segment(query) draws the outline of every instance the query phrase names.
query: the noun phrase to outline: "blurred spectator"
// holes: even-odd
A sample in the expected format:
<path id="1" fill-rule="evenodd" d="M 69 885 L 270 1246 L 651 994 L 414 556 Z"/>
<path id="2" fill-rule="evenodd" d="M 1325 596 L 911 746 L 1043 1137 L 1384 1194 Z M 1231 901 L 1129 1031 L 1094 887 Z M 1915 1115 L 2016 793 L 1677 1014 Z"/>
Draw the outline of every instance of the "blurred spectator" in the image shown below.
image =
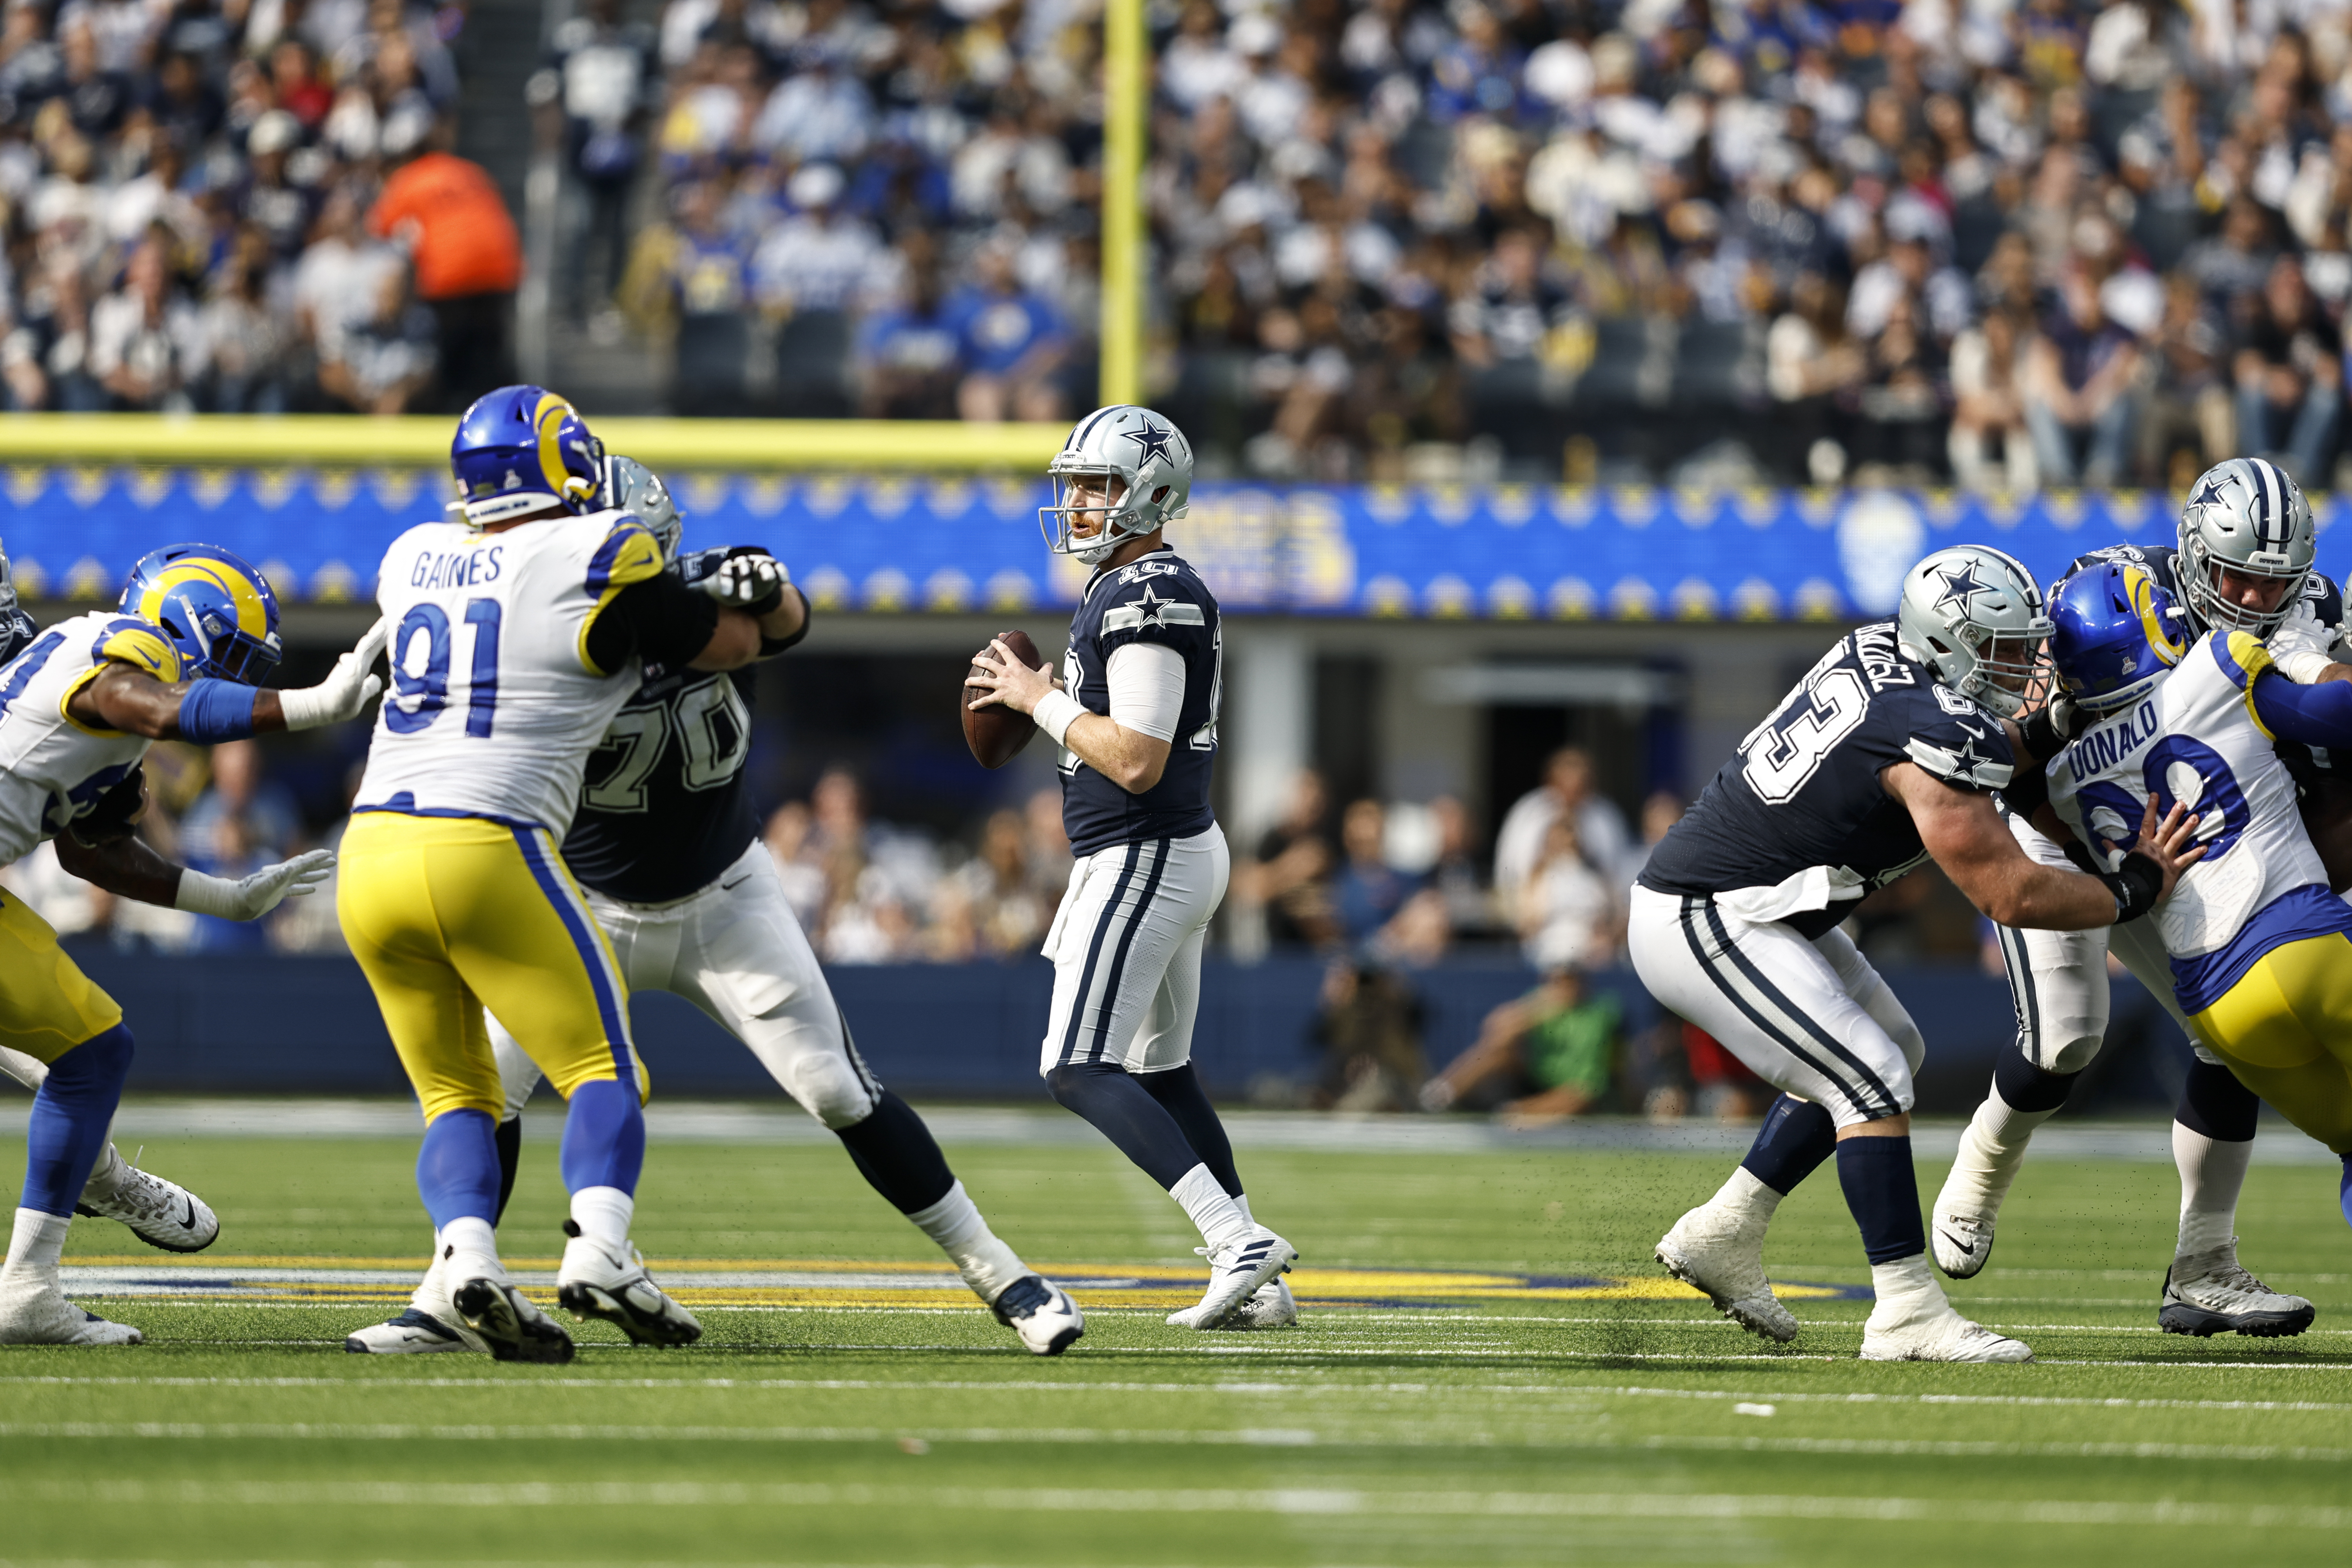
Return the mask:
<path id="1" fill-rule="evenodd" d="M 2236 448 L 2236 426 L 2230 388 L 2229 342 L 2224 329 L 2192 279 L 2178 272 L 2166 279 L 2164 315 L 2149 348 L 2155 362 L 2154 384 L 2142 431 L 2142 469 L 2147 475 L 2185 489 L 2194 474 L 2228 458 Z M 2189 443 L 2178 465 L 2170 458 L 2183 441 Z"/>
<path id="2" fill-rule="evenodd" d="M 518 233 L 496 184 L 481 167 L 435 147 L 430 138 L 385 153 L 406 159 L 388 176 L 367 220 L 370 232 L 399 242 L 410 256 L 417 294 L 436 319 L 438 405 L 447 412 L 460 411 L 482 394 L 513 381 L 512 305 L 523 266 Z"/>
<path id="3" fill-rule="evenodd" d="M 1305 770 L 1293 781 L 1289 801 L 1282 819 L 1260 837 L 1254 858 L 1236 869 L 1234 884 L 1241 903 L 1264 911 L 1266 941 L 1276 948 L 1319 947 L 1336 938 L 1339 929 L 1331 903 L 1330 879 L 1337 859 L 1327 832 L 1328 794 L 1319 773 Z"/>
<path id="4" fill-rule="evenodd" d="M 1309 1038 L 1321 1051 L 1322 1064 L 1312 1102 L 1316 1108 L 1349 1113 L 1412 1110 L 1427 1073 L 1423 1049 L 1423 1005 L 1409 985 L 1391 970 L 1344 959 L 1327 969 Z"/>
<path id="5" fill-rule="evenodd" d="M 2077 270 L 2061 280 L 2058 304 L 2044 317 L 2042 332 L 2029 350 L 2024 380 L 2024 411 L 2041 479 L 2063 487 L 2112 485 L 2120 480 L 2132 450 L 2134 405 L 2131 394 L 2142 358 L 2133 335 L 2109 316 L 2095 280 Z"/>
<path id="6" fill-rule="evenodd" d="M 1021 813 L 1002 809 L 991 815 L 983 827 L 979 850 L 953 878 L 973 930 L 973 945 L 980 953 L 993 957 L 1022 957 L 1036 952 L 1056 905 L 1048 901 L 1033 877 L 1024 820 Z"/>
<path id="7" fill-rule="evenodd" d="M 1614 927 L 1621 899 L 1582 851 L 1574 816 L 1560 816 L 1548 824 L 1541 858 L 1523 886 L 1517 916 L 1523 951 L 1531 965 L 1547 970 L 1565 965 L 1605 965 L 1615 945 Z"/>
<path id="8" fill-rule="evenodd" d="M 266 240 L 256 230 L 240 231 L 236 244 L 215 278 L 212 294 L 200 310 L 196 325 L 206 356 L 205 405 L 214 413 L 282 414 L 288 404 L 288 362 L 291 333 L 286 315 L 268 296 L 269 261 Z"/>
<path id="9" fill-rule="evenodd" d="M 868 418 L 954 418 L 957 387 L 962 377 L 961 337 L 947 313 L 936 268 L 925 264 L 913 269 L 905 300 L 867 317 L 858 331 L 855 353 L 860 412 Z"/>
<path id="10" fill-rule="evenodd" d="M 251 739 L 219 743 L 211 750 L 212 784 L 187 811 L 180 826 L 180 847 L 184 863 L 198 871 L 235 879 L 289 856 L 299 844 L 302 825 L 291 793 L 265 774 L 260 746 Z M 203 952 L 258 952 L 268 946 L 267 923 L 202 916 L 196 921 L 191 944 Z"/>
<path id="11" fill-rule="evenodd" d="M 1711 1037 L 1687 1022 L 1669 1019 L 1680 1031 L 1682 1044 L 1697 1093 L 1699 1113 L 1719 1121 L 1752 1121 L 1761 1116 L 1775 1094 L 1751 1069 Z"/>
<path id="12" fill-rule="evenodd" d="M 1548 831 L 1554 821 L 1565 816 L 1571 821 L 1578 852 L 1612 891 L 1630 884 L 1634 868 L 1633 846 L 1623 816 L 1616 805 L 1597 794 L 1591 753 L 1573 746 L 1555 751 L 1547 763 L 1543 784 L 1517 801 L 1506 815 L 1496 837 L 1494 881 L 1497 898 L 1516 921 L 1521 909 L 1527 886 L 1546 854 Z"/>
<path id="13" fill-rule="evenodd" d="M 1013 419 L 1052 422 L 1062 419 L 1064 403 L 1057 377 L 1069 349 L 1058 314 L 1049 301 L 1022 289 L 1014 273 L 1014 257 L 1008 242 L 993 237 L 974 257 L 975 284 L 948 297 L 943 313 L 956 331 L 964 374 L 956 393 L 959 414 L 965 420 L 992 423 Z"/>
<path id="14" fill-rule="evenodd" d="M 2303 267 L 2295 258 L 2283 255 L 2273 262 L 2260 296 L 2250 302 L 2232 363 L 2239 445 L 2249 453 L 2280 456 L 2290 471 L 2306 486 L 2323 485 L 2336 431 L 2344 365 L 2342 339 L 2306 286 Z"/>
<path id="15" fill-rule="evenodd" d="M 1982 494 L 2032 495 L 2038 487 L 2032 444 L 2024 416 L 2021 372 L 2025 362 L 2023 333 L 2014 316 L 1998 309 L 1957 335 L 1950 354 L 1950 380 L 1955 404 L 1948 435 L 1948 457 L 1955 480 L 1963 488 Z"/>
<path id="16" fill-rule="evenodd" d="M 88 371 L 110 395 L 114 407 L 133 410 L 193 411 L 192 384 L 202 372 L 204 347 L 196 310 L 175 287 L 163 244 L 151 237 L 131 252 L 120 290 L 99 300 L 89 313 Z"/>
<path id="17" fill-rule="evenodd" d="M 430 310 L 411 299 L 405 270 L 396 268 L 382 274 L 376 282 L 373 312 L 342 327 L 331 353 L 321 353 L 317 374 L 323 390 L 353 411 L 388 416 L 407 412 L 432 384 L 437 362 L 436 322 Z"/>
<path id="18" fill-rule="evenodd" d="M 770 815 L 763 830 L 763 842 L 776 866 L 784 894 L 804 931 L 818 931 L 825 906 L 826 875 L 812 843 L 813 819 L 807 805 L 791 801 Z"/>
<path id="19" fill-rule="evenodd" d="M 1341 827 L 1342 862 L 1331 886 L 1332 909 L 1340 937 L 1351 945 L 1367 942 L 1393 918 L 1419 886 L 1419 879 L 1402 874 L 1387 862 L 1386 816 L 1381 803 L 1368 799 L 1352 802 L 1343 815 Z"/>
<path id="20" fill-rule="evenodd" d="M 655 37 L 646 25 L 623 21 L 618 0 L 589 0 L 581 12 L 556 27 L 549 61 L 563 117 L 566 156 L 588 199 L 585 231 L 577 244 L 566 247 L 565 298 L 575 319 L 594 315 L 620 284 L 627 256 L 626 214 L 629 194 L 644 155 L 643 121 L 653 94 Z"/>
<path id="21" fill-rule="evenodd" d="M 1489 1013 L 1474 1045 L 1421 1089 L 1420 1103 L 1431 1111 L 1495 1107 L 1504 1118 L 1523 1124 L 1559 1121 L 1593 1110 L 1610 1091 L 1624 1007 L 1613 992 L 1592 990 L 1581 973 L 1569 966 L 1548 970 L 1536 990 Z"/>

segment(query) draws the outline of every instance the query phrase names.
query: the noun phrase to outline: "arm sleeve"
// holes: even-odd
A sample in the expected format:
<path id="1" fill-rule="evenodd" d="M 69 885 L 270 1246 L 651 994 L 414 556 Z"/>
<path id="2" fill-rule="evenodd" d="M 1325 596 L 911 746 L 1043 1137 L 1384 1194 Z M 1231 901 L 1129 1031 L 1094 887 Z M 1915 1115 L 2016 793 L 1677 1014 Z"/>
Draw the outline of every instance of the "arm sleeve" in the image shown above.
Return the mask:
<path id="1" fill-rule="evenodd" d="M 632 655 L 672 667 L 686 665 L 703 651 L 719 624 L 719 603 L 667 573 L 658 573 L 624 586 L 606 598 L 590 624 L 582 641 L 586 663 L 594 673 L 608 674 L 620 668 Z"/>
<path id="2" fill-rule="evenodd" d="M 2311 686 L 2297 685 L 2275 669 L 2264 669 L 2255 676 L 2250 689 L 2251 705 L 2261 726 L 2276 739 L 2306 745 L 2333 748 L 2352 747 L 2352 683 L 2335 681 Z"/>
<path id="3" fill-rule="evenodd" d="M 1171 741 L 1176 733 L 1186 688 L 1183 656 L 1163 644 L 1139 641 L 1127 643 L 1110 653 L 1105 673 L 1109 691 L 1109 717 L 1122 727 L 1163 741 Z"/>

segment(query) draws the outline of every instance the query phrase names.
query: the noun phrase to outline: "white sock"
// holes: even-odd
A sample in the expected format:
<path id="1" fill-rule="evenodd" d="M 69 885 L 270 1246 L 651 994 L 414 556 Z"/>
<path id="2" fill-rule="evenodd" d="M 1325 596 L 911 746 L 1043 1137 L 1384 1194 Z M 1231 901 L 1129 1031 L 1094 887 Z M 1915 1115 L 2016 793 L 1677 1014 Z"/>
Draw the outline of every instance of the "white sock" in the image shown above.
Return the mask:
<path id="1" fill-rule="evenodd" d="M 595 1242 L 614 1256 L 625 1258 L 629 1251 L 629 1233 L 634 1212 L 634 1195 L 612 1186 L 591 1186 L 575 1191 L 571 1197 L 570 1215 L 583 1237 Z"/>
<path id="2" fill-rule="evenodd" d="M 12 1277 L 28 1273 L 38 1275 L 54 1271 L 60 1262 L 62 1248 L 71 1223 L 71 1215 L 55 1215 L 24 1207 L 16 1209 L 13 1231 L 5 1266 L 0 1266 L 0 1277 Z"/>
<path id="3" fill-rule="evenodd" d="M 131 1170 L 130 1163 L 122 1158 L 115 1145 L 110 1141 L 105 1146 L 83 1190 L 84 1198 L 108 1199 L 113 1196 Z"/>
<path id="4" fill-rule="evenodd" d="M 2176 1256 L 2186 1257 L 2211 1251 L 2228 1245 L 2234 1238 L 2236 1209 L 2251 1159 L 2252 1142 L 2219 1142 L 2175 1121 L 2172 1128 L 2172 1146 L 2183 1189 Z"/>
<path id="5" fill-rule="evenodd" d="M 955 1265 L 965 1282 L 985 1301 L 991 1301 L 1009 1285 L 1031 1272 L 1013 1251 L 994 1235 L 959 1179 L 938 1203 L 906 1216 L 932 1239 Z"/>
<path id="6" fill-rule="evenodd" d="M 2057 1106 L 2046 1110 L 2021 1110 L 2008 1104 L 1996 1089 L 1989 1093 L 1964 1131 L 1947 1187 L 1956 1201 L 1970 1205 L 1978 1210 L 1997 1209 L 2015 1177 L 2035 1130 L 2057 1112 Z"/>
<path id="7" fill-rule="evenodd" d="M 1874 1293 L 1877 1303 L 1869 1316 L 1885 1328 L 1935 1316 L 1952 1309 L 1929 1268 L 1925 1252 L 1872 1266 Z"/>
<path id="8" fill-rule="evenodd" d="M 1245 1194 L 1234 1194 L 1231 1199 L 1240 1211 L 1244 1220 L 1255 1226 L 1255 1222 L 1250 1207 L 1249 1201 Z"/>
<path id="9" fill-rule="evenodd" d="M 504 1279 L 503 1268 L 498 1255 L 494 1231 L 489 1221 L 475 1215 L 454 1219 L 436 1233 L 436 1258 L 445 1260 L 445 1275 L 456 1282 L 477 1277 Z"/>
<path id="10" fill-rule="evenodd" d="M 1758 1178 L 1743 1165 L 1736 1167 L 1732 1174 L 1709 1202 L 1710 1205 L 1727 1211 L 1739 1218 L 1743 1226 L 1750 1225 L 1759 1227 L 1768 1226 L 1783 1195 Z"/>
<path id="11" fill-rule="evenodd" d="M 1240 1244 L 1253 1229 L 1253 1222 L 1231 1196 L 1226 1194 L 1204 1163 L 1197 1164 L 1169 1189 L 1171 1196 L 1181 1205 L 1200 1231 L 1213 1255 L 1223 1247 Z"/>

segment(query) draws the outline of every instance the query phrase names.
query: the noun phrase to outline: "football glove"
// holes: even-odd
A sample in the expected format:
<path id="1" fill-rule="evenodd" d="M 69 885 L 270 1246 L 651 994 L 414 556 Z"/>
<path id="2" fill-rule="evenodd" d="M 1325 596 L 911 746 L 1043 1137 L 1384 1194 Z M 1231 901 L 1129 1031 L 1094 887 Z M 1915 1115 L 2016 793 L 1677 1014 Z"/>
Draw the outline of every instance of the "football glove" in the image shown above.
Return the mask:
<path id="1" fill-rule="evenodd" d="M 100 795 L 91 812 L 72 821 L 69 830 L 77 841 L 89 847 L 101 847 L 132 837 L 147 805 L 143 765 L 134 766 L 130 773 Z"/>
<path id="2" fill-rule="evenodd" d="M 791 579 L 782 563 L 762 552 L 730 552 L 728 557 L 693 584 L 725 606 L 762 616 L 781 605 L 783 593 Z"/>
<path id="3" fill-rule="evenodd" d="M 306 852 L 289 860 L 271 865 L 240 879 L 225 879 L 184 868 L 173 906 L 181 910 L 246 921 L 261 918 L 287 898 L 311 894 L 332 873 L 336 858 L 331 851 L 321 849 Z"/>
<path id="4" fill-rule="evenodd" d="M 286 730 L 300 731 L 352 718 L 383 689 L 383 680 L 371 668 L 383 652 L 390 634 L 386 623 L 379 618 L 352 650 L 341 657 L 327 679 L 312 687 L 278 692 Z"/>

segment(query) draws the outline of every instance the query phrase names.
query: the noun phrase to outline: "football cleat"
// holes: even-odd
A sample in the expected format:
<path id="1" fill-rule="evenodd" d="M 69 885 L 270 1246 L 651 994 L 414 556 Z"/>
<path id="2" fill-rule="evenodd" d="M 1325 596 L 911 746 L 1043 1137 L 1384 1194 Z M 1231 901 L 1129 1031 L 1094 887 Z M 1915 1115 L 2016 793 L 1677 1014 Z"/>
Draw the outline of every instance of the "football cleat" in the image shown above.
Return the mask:
<path id="1" fill-rule="evenodd" d="M 1293 1294 L 1286 1282 L 1278 1277 L 1257 1289 L 1220 1327 L 1227 1331 L 1271 1330 L 1296 1326 L 1297 1321 L 1297 1307 Z"/>
<path id="2" fill-rule="evenodd" d="M 1884 1362 L 1906 1361 L 1972 1363 L 2017 1363 L 2034 1360 L 2030 1347 L 1969 1321 L 1947 1305 L 1940 1312 L 1881 1327 L 1874 1319 L 1866 1324 L 1859 1359 Z"/>
<path id="3" fill-rule="evenodd" d="M 568 1243 L 559 1275 L 558 1303 L 580 1319 L 598 1319 L 618 1326 L 633 1342 L 667 1347 L 693 1343 L 704 1333 L 698 1319 L 656 1287 L 634 1247 L 625 1258 L 617 1257 L 589 1237 L 575 1237 Z"/>
<path id="4" fill-rule="evenodd" d="M 1027 1275 L 1006 1287 L 990 1305 L 998 1321 L 1014 1330 L 1031 1353 L 1042 1356 L 1059 1355 L 1084 1335 L 1084 1314 L 1066 1291 L 1036 1275 Z"/>
<path id="5" fill-rule="evenodd" d="M 173 1253 L 194 1253 L 208 1247 L 217 1237 L 220 1224 L 211 1208 L 182 1186 L 133 1166 L 115 1153 L 106 1163 L 116 1167 L 110 1191 L 100 1193 L 98 1176 L 86 1186 L 75 1206 L 77 1215 L 118 1220 L 149 1246 Z"/>
<path id="6" fill-rule="evenodd" d="M 143 1343 L 143 1334 L 134 1327 L 115 1323 L 83 1310 L 63 1296 L 54 1269 L 25 1268 L 0 1282 L 0 1344 L 41 1344 L 94 1346 L 127 1346 Z"/>
<path id="7" fill-rule="evenodd" d="M 1995 1212 L 1969 1215 L 1944 1208 L 1940 1200 L 1931 1226 L 1930 1241 L 1936 1265 L 1948 1277 L 1958 1280 L 1975 1277 L 1987 1264 L 1994 1237 Z"/>
<path id="8" fill-rule="evenodd" d="M 1686 1212 L 1657 1244 L 1654 1256 L 1673 1278 L 1704 1292 L 1719 1312 L 1744 1329 L 1778 1342 L 1790 1342 L 1799 1331 L 1799 1322 L 1773 1292 L 1762 1263 L 1763 1226 L 1729 1214 L 1709 1204 Z"/>
<path id="9" fill-rule="evenodd" d="M 415 1291 L 409 1307 L 393 1320 L 362 1328 L 346 1337 L 345 1349 L 350 1353 L 405 1354 L 463 1352 L 487 1352 L 491 1349 L 482 1336 L 467 1327 L 448 1295 L 437 1259 Z"/>
<path id="10" fill-rule="evenodd" d="M 1229 1244 L 1210 1254 L 1212 1276 L 1202 1300 L 1194 1307 L 1168 1315 L 1169 1325 L 1205 1331 L 1223 1327 L 1262 1287 L 1287 1270 L 1299 1256 L 1290 1244 L 1266 1227 L 1255 1224 L 1239 1243 Z"/>
<path id="11" fill-rule="evenodd" d="M 563 1364 L 573 1359 L 574 1347 L 569 1333 L 502 1279 L 478 1274 L 463 1280 L 452 1293 L 452 1302 L 463 1321 L 483 1340 L 496 1361 Z"/>
<path id="12" fill-rule="evenodd" d="M 2158 1318 L 2164 1332 L 2206 1337 L 2228 1331 L 2252 1337 L 2288 1337 L 2302 1334 L 2315 1320 L 2315 1306 L 2305 1299 L 2275 1292 L 2237 1263 L 2235 1237 L 2225 1246 L 2191 1257 L 2177 1257 L 2168 1269 Z"/>

